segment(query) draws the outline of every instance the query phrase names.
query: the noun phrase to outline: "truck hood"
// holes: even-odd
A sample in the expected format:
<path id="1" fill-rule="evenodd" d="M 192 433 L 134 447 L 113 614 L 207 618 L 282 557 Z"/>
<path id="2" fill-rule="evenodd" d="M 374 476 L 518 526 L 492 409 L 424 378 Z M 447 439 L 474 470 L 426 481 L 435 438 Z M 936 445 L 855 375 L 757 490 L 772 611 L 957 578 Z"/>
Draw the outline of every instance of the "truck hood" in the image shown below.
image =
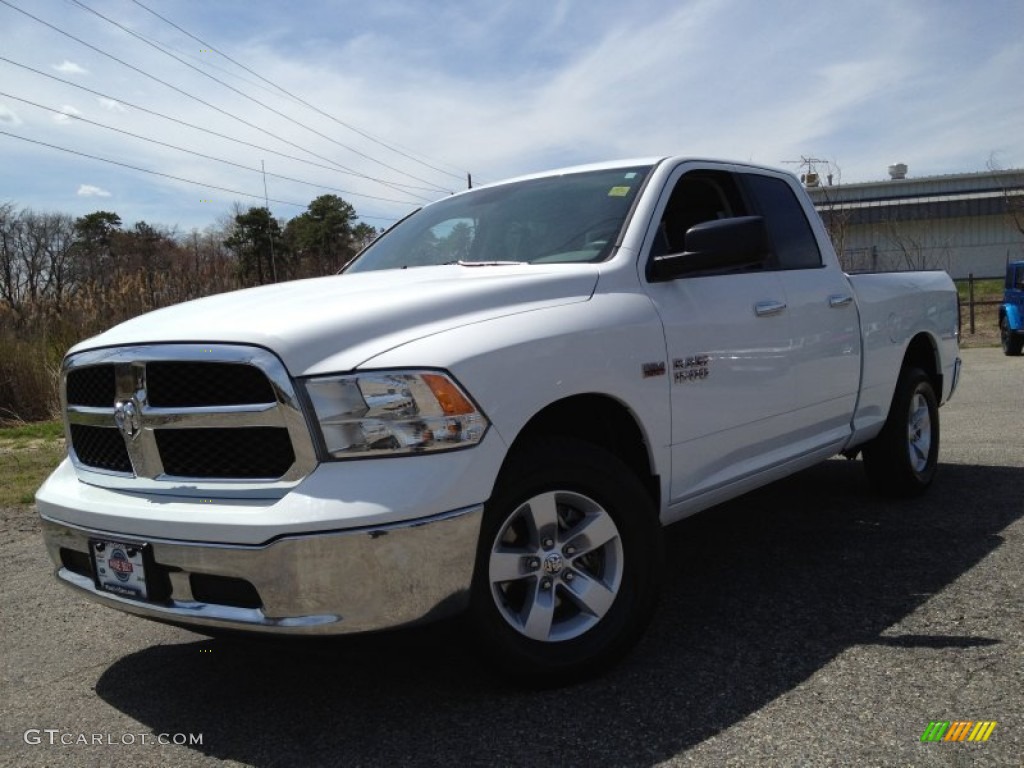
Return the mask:
<path id="1" fill-rule="evenodd" d="M 549 265 L 441 266 L 371 272 L 295 281 L 211 296 L 151 312 L 121 324 L 72 348 L 71 353 L 101 347 L 158 343 L 243 344 L 263 346 L 277 354 L 293 376 L 354 369 L 373 356 L 416 339 L 457 327 L 503 316 L 590 299 L 600 273 L 596 265 Z"/>

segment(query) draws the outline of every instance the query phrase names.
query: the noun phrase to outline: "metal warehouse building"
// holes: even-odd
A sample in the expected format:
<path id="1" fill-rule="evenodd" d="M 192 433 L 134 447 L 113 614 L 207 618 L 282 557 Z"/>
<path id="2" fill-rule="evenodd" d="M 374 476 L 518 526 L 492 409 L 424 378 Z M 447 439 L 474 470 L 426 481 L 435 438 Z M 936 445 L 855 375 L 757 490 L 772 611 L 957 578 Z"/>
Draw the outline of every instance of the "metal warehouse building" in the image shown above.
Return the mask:
<path id="1" fill-rule="evenodd" d="M 849 272 L 921 269 L 942 269 L 959 279 L 972 273 L 977 277 L 1002 277 L 1007 260 L 1024 259 L 1024 170 L 1002 170 L 907 179 L 907 165 L 897 163 L 889 167 L 890 180 L 840 185 L 823 184 L 816 173 L 806 173 L 803 177 L 807 190 L 829 230 L 843 266 Z"/>

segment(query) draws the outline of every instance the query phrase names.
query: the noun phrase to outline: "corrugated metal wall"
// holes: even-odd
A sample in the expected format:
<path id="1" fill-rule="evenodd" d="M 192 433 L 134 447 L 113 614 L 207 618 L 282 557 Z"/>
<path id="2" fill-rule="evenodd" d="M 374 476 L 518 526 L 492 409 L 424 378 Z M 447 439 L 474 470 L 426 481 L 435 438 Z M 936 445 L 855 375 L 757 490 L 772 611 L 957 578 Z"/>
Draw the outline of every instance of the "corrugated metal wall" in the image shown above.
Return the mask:
<path id="1" fill-rule="evenodd" d="M 1024 236 L 1016 229 L 1011 218 L 1005 215 L 952 218 L 947 219 L 848 224 L 842 238 L 843 253 L 839 256 L 845 268 L 851 271 L 874 271 L 910 269 L 945 269 L 955 278 L 966 277 L 971 273 L 979 277 L 1001 277 L 1004 273 L 1007 260 L 1024 259 Z"/>
<path id="2" fill-rule="evenodd" d="M 1024 172 L 1017 170 L 881 182 L 808 189 L 809 193 L 830 232 L 844 268 L 850 271 L 870 271 L 920 269 L 944 269 L 954 277 L 998 277 L 1004 275 L 1007 260 L 1024 259 Z"/>

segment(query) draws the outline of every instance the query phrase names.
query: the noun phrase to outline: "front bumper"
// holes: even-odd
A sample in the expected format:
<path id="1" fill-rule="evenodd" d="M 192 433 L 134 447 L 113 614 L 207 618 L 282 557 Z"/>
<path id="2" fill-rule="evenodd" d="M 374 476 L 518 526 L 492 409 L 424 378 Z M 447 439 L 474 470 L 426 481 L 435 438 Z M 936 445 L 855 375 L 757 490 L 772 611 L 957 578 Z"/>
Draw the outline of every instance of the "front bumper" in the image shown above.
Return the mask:
<path id="1" fill-rule="evenodd" d="M 284 536 L 262 545 L 225 545 L 129 536 L 84 528 L 42 517 L 44 537 L 59 580 L 102 604 L 143 617 L 188 626 L 300 635 L 353 633 L 408 625 L 455 613 L 468 603 L 483 505 L 475 505 L 431 517 L 361 529 Z M 93 574 L 89 551 L 89 539 L 103 539 L 151 547 L 153 574 L 147 573 L 147 581 L 160 585 L 158 601 L 129 599 L 99 589 Z"/>

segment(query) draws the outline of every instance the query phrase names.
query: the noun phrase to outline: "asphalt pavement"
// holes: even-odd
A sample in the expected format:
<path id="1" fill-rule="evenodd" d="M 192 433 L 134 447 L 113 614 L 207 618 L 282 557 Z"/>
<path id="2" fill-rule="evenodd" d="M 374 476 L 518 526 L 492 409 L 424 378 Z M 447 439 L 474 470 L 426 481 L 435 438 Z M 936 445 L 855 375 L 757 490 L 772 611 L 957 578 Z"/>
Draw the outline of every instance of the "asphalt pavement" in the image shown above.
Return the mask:
<path id="1" fill-rule="evenodd" d="M 928 495 L 912 502 L 883 500 L 868 489 L 860 463 L 837 459 L 673 526 L 667 531 L 669 565 L 660 612 L 642 642 L 624 662 L 599 679 L 573 687 L 539 692 L 521 689 L 488 673 L 460 620 L 375 636 L 313 642 L 220 641 L 123 615 L 85 601 L 54 582 L 32 510 L 0 510 L 1 765 L 20 766 L 623 766 L 1021 766 L 1024 747 L 1024 358 L 1004 358 L 998 349 L 968 349 L 960 392 L 942 410 L 941 472 Z M 921 736 L 932 721 L 996 722 L 987 742 L 921 742 Z"/>

